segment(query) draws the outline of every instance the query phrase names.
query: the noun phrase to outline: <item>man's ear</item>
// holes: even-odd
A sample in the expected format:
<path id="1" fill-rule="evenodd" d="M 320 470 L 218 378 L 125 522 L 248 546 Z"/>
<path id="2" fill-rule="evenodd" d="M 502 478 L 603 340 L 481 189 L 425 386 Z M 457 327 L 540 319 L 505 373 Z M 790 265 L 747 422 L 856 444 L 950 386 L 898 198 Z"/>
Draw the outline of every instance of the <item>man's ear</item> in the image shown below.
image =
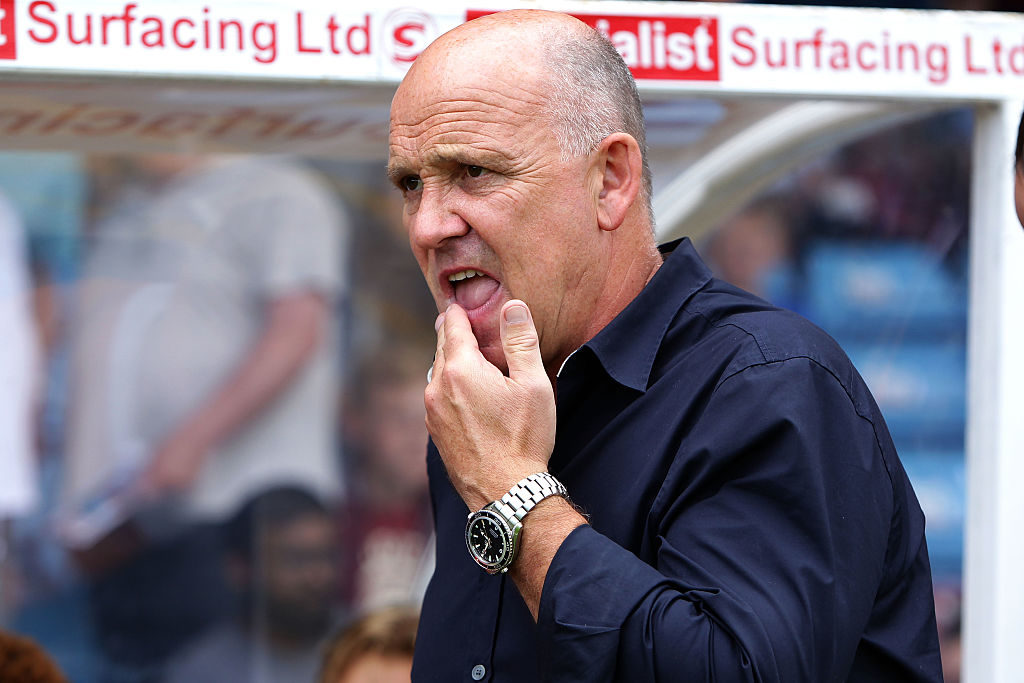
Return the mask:
<path id="1" fill-rule="evenodd" d="M 595 160 L 600 178 L 600 183 L 597 200 L 598 222 L 601 229 L 610 231 L 618 228 L 625 219 L 630 208 L 640 195 L 642 184 L 642 158 L 639 145 L 633 137 L 625 133 L 613 133 L 604 139 L 595 151 Z"/>

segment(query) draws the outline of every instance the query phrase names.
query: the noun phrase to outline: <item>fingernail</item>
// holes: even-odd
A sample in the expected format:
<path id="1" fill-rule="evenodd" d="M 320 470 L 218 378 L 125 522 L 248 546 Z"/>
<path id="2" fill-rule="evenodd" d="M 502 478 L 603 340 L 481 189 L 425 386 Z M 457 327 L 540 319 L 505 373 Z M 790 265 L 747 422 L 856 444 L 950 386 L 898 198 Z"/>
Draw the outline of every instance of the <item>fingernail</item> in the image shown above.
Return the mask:
<path id="1" fill-rule="evenodd" d="M 436 333 L 443 323 L 446 312 L 441 312 L 443 313 L 439 314 L 435 320 L 434 328 Z"/>
<path id="2" fill-rule="evenodd" d="M 525 322 L 528 318 L 527 308 L 523 305 L 516 304 L 508 307 L 505 311 L 505 319 L 508 324 L 516 324 Z"/>

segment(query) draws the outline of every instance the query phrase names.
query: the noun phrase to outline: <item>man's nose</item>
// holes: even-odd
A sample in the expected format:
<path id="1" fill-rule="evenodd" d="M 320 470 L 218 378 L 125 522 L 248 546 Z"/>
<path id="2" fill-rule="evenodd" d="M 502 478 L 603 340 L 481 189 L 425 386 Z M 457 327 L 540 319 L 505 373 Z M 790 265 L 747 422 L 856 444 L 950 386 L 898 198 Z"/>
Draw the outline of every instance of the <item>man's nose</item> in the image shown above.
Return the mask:
<path id="1" fill-rule="evenodd" d="M 469 232 L 470 226 L 463 218 L 454 199 L 443 188 L 424 188 L 416 212 L 409 216 L 408 229 L 413 246 L 423 249 L 437 249 L 449 238 L 463 236 Z"/>

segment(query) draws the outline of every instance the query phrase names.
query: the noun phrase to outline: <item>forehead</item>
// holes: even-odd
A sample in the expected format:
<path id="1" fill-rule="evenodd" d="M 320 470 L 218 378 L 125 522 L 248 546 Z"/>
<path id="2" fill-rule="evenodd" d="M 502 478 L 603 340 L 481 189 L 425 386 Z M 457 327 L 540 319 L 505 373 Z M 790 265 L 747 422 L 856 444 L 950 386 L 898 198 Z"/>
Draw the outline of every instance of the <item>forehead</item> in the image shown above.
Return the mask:
<path id="1" fill-rule="evenodd" d="M 491 152 L 515 157 L 539 128 L 545 128 L 548 99 L 545 95 L 541 73 L 518 65 L 497 69 L 485 59 L 478 65 L 465 63 L 464 59 L 436 59 L 427 64 L 418 64 L 401 85 L 392 103 L 389 140 L 391 159 L 406 158 L 423 163 L 446 159 L 463 151 Z"/>

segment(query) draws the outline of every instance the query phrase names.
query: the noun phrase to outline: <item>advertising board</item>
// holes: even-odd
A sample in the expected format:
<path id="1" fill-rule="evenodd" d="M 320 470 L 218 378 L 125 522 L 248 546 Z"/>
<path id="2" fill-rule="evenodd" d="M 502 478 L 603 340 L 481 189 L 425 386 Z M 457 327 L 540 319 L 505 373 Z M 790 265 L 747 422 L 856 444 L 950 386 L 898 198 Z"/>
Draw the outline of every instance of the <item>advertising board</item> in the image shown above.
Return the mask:
<path id="1" fill-rule="evenodd" d="M 800 95 L 962 99 L 1000 99 L 1007 90 L 1024 85 L 1024 20 L 987 13 L 927 12 L 904 11 L 833 8 L 796 8 L 694 3 L 567 3 L 545 3 L 546 8 L 566 10 L 610 37 L 645 88 L 707 92 L 796 94 Z M 290 79 L 396 83 L 421 50 L 444 31 L 481 14 L 524 5 L 513 3 L 430 4 L 419 7 L 387 2 L 370 8 L 332 3 L 232 2 L 94 0 L 86 5 L 68 0 L 1 0 L 0 5 L 0 70 L 34 73 L 124 74 L 165 77 Z"/>

